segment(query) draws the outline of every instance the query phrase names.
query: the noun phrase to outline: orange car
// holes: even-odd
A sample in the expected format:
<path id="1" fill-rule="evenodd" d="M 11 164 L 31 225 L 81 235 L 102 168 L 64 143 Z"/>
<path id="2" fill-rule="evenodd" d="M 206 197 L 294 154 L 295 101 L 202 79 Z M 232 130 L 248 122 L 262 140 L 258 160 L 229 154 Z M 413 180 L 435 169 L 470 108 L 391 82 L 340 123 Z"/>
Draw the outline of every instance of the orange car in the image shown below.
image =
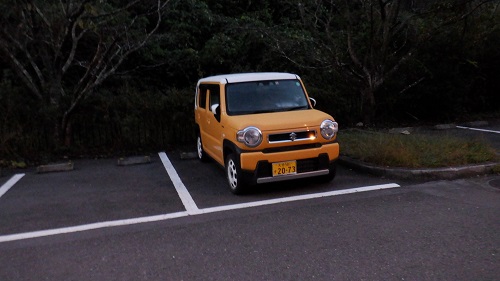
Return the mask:
<path id="1" fill-rule="evenodd" d="M 212 158 L 225 168 L 228 182 L 232 192 L 238 194 L 244 191 L 246 187 L 255 184 L 311 177 L 319 177 L 327 181 L 333 180 L 336 172 L 336 161 L 339 155 L 339 145 L 337 141 L 338 123 L 329 115 L 313 108 L 314 100 L 310 99 L 299 76 L 294 74 L 270 72 L 271 73 L 247 73 L 222 75 L 207 77 L 198 81 L 195 98 L 195 121 L 197 125 L 197 151 L 199 159 L 203 161 Z"/>

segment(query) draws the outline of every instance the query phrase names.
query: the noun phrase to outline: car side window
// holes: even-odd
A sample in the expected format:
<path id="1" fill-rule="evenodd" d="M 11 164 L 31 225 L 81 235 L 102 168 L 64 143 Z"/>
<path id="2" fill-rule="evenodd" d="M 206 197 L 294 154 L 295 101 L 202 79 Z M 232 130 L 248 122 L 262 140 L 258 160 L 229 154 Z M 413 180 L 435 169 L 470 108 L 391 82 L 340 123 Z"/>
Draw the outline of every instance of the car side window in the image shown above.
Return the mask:
<path id="1" fill-rule="evenodd" d="M 216 104 L 220 105 L 220 90 L 219 85 L 215 85 L 211 84 L 213 85 L 207 85 L 207 87 L 209 91 L 209 106 L 208 110 L 212 110 L 212 106 Z"/>
<path id="2" fill-rule="evenodd" d="M 209 106 L 208 110 L 212 112 L 214 115 L 215 119 L 219 122 L 220 122 L 220 93 L 219 86 L 217 85 L 210 85 L 209 90 Z"/>
<path id="3" fill-rule="evenodd" d="M 206 101 L 207 93 L 207 89 L 206 85 L 200 85 L 198 91 L 199 92 L 198 99 L 198 106 L 201 108 L 206 108 Z"/>
<path id="4" fill-rule="evenodd" d="M 198 89 L 199 93 L 199 98 L 198 103 L 199 107 L 204 108 L 206 108 L 206 100 L 208 94 L 209 99 L 208 110 L 211 110 L 211 106 L 215 104 L 220 104 L 220 89 L 219 85 L 211 84 L 201 84 Z"/>
<path id="5" fill-rule="evenodd" d="M 216 104 L 220 104 L 220 96 L 219 91 L 210 90 L 210 108 L 214 105 Z"/>

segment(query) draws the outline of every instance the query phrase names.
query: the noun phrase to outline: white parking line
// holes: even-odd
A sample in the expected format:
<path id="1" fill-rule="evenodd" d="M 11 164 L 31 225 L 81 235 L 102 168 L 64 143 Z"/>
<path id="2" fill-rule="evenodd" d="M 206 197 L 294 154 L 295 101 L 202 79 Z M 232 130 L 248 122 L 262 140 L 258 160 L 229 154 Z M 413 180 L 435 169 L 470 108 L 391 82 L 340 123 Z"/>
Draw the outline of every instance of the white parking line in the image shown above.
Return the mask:
<path id="1" fill-rule="evenodd" d="M 287 197 L 237 204 L 213 207 L 209 208 L 201 209 L 194 213 L 190 213 L 186 211 L 160 215 L 121 220 L 109 221 L 55 229 L 38 231 L 16 234 L 0 236 L 0 243 L 5 242 L 35 238 L 63 234 L 86 231 L 91 230 L 144 223 L 161 221 L 193 215 L 205 214 L 233 210 L 247 208 L 269 205 L 282 203 L 326 197 L 370 191 L 401 187 L 397 184 L 391 183 L 389 184 L 375 185 L 342 190 L 311 194 Z"/>
<path id="2" fill-rule="evenodd" d="M 187 211 L 137 218 L 94 223 L 69 227 L 22 233 L 0 236 L 0 243 L 5 242 L 28 239 L 92 230 L 106 228 L 144 223 L 162 221 L 193 215 L 198 215 L 239 209 L 255 207 L 275 204 L 326 197 L 385 189 L 400 187 L 400 185 L 393 183 L 361 187 L 349 189 L 310 194 L 286 197 L 252 202 L 199 209 L 179 177 L 172 164 L 164 152 L 160 152 L 159 155 Z M 25 175 L 23 173 L 19 178 Z"/>
<path id="3" fill-rule="evenodd" d="M 399 185 L 394 183 L 389 184 L 375 185 L 335 191 L 302 195 L 287 197 L 258 201 L 245 203 L 222 206 L 200 209 L 200 213 L 210 213 L 231 210 L 247 208 L 282 203 L 305 200 L 320 198 L 325 197 L 330 197 L 340 195 L 362 192 L 378 190 L 400 187 Z"/>
<path id="4" fill-rule="evenodd" d="M 119 220 L 95 223 L 76 226 L 54 229 L 45 230 L 30 232 L 8 235 L 0 236 L 0 243 L 4 242 L 28 239 L 57 235 L 62 234 L 79 232 L 97 229 L 113 227 L 130 225 L 151 222 L 167 220 L 175 218 L 184 217 L 190 215 L 186 212 L 177 212 L 168 214 L 144 217 L 138 218 Z"/>
<path id="5" fill-rule="evenodd" d="M 21 174 L 16 174 L 13 176 L 4 184 L 0 187 L 0 197 L 1 197 L 14 185 L 26 174 L 23 173 Z"/>
<path id="6" fill-rule="evenodd" d="M 495 133 L 500 134 L 500 131 L 490 130 L 476 128 L 460 126 L 456 126 L 456 128 L 462 129 L 466 129 L 471 130 L 478 131 L 491 133 Z"/>
<path id="7" fill-rule="evenodd" d="M 172 164 L 168 158 L 165 152 L 160 152 L 159 155 L 162 162 L 178 194 L 186 209 L 189 214 L 195 214 L 199 213 L 199 209 L 188 191 L 181 180 Z"/>

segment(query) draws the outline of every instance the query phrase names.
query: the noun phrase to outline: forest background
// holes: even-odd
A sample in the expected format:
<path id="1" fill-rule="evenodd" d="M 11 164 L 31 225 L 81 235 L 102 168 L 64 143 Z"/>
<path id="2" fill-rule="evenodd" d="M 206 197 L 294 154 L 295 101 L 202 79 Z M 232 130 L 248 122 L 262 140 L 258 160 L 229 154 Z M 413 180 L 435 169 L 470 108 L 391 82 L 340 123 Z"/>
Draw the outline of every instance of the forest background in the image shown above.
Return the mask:
<path id="1" fill-rule="evenodd" d="M 455 122 L 475 118 L 500 117 L 500 1 L 480 0 L 415 1 L 409 0 L 173 0 L 114 1 L 78 0 L 0 0 L 0 165 L 9 165 L 14 161 L 32 164 L 43 163 L 62 156 L 97 156 L 151 152 L 194 143 L 195 129 L 193 110 L 195 86 L 198 79 L 215 74 L 263 71 L 291 72 L 299 74 L 305 83 L 310 95 L 317 100 L 317 108 L 333 115 L 343 129 L 359 123 L 373 127 L 419 125 L 440 122 Z"/>

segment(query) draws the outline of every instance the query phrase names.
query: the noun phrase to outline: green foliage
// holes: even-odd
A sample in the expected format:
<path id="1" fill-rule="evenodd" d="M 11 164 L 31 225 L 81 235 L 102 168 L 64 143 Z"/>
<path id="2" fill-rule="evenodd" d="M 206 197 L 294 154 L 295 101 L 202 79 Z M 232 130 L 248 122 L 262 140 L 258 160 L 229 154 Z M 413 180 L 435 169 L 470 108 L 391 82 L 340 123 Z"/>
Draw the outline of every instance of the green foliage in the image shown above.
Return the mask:
<path id="1" fill-rule="evenodd" d="M 83 78 L 96 50 L 96 42 L 102 42 L 102 51 L 121 53 L 126 44 L 137 42 L 144 33 L 155 26 L 155 15 L 149 13 L 152 1 L 142 1 L 111 18 L 99 17 L 126 2 L 120 1 L 90 1 L 84 7 L 85 17 L 76 18 L 76 35 L 84 28 L 88 29 L 79 42 L 73 63 L 63 75 L 59 72 L 71 48 L 71 39 L 61 40 L 65 19 L 63 14 L 56 12 L 63 6 L 48 1 L 20 2 L 16 0 L 0 1 L 2 28 L 2 34 L 32 34 L 15 29 L 29 27 L 20 23 L 19 11 L 27 3 L 36 3 L 45 13 L 52 27 L 24 42 L 44 78 L 31 87 L 15 76 L 20 73 L 4 53 L 0 58 L 0 157 L 19 161 L 30 158 L 46 160 L 54 149 L 53 139 L 65 113 L 77 101 L 77 105 L 72 109 L 66 130 L 74 141 L 56 151 L 61 154 L 102 154 L 161 149 L 193 141 L 194 123 L 192 113 L 192 103 L 196 81 L 201 77 L 224 73 L 262 71 L 283 71 L 298 73 L 306 84 L 309 94 L 317 100 L 317 108 L 332 114 L 343 128 L 361 121 L 366 109 L 366 88 L 373 92 L 375 124 L 454 121 L 468 115 L 498 113 L 500 81 L 500 23 L 500 8 L 496 2 L 464 1 L 417 2 L 413 1 L 330 1 L 259 0 L 255 1 L 211 0 L 171 0 L 163 13 L 162 22 L 148 44 L 122 61 L 114 74 L 96 85 L 79 100 L 77 93 L 85 88 L 85 83 L 97 77 L 100 67 L 90 72 L 91 77 Z M 22 49 L 13 52 L 34 78 L 38 77 Z M 387 22 L 389 8 L 382 10 L 378 8 L 381 3 L 400 4 L 397 16 Z M 111 66 L 116 66 L 118 57 L 102 59 Z M 47 48 L 48 42 L 60 42 L 61 49 Z M 44 27 L 41 17 L 34 17 L 36 24 Z"/>
<path id="2" fill-rule="evenodd" d="M 498 65 L 500 65 L 500 50 L 493 46 L 500 43 L 500 13 L 493 4 L 481 6 L 478 11 L 455 23 L 444 26 L 439 25 L 457 16 L 457 10 L 451 9 L 449 3 L 444 10 L 439 10 L 438 17 L 421 22 L 421 34 L 426 34 L 425 40 L 422 40 L 411 64 L 411 68 L 405 68 L 403 72 L 408 78 L 416 80 L 422 77 L 422 82 L 405 93 L 402 97 L 394 96 L 394 107 L 404 112 L 409 112 L 423 121 L 454 121 L 468 115 L 497 111 L 500 97 L 497 93 L 500 86 L 498 75 Z M 420 73 L 416 73 L 414 69 L 420 69 Z M 430 30 L 437 29 L 431 35 Z"/>
<path id="3" fill-rule="evenodd" d="M 500 165 L 495 165 L 492 170 L 492 173 L 497 174 L 499 174 L 500 176 Z"/>

